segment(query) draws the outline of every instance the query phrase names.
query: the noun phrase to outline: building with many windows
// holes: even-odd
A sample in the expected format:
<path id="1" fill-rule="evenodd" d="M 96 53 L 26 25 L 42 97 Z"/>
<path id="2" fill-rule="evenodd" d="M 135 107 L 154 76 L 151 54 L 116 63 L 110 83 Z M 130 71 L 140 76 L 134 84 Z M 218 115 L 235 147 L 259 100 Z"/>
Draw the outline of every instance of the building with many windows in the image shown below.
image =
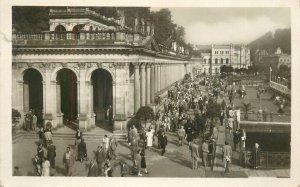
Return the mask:
<path id="1" fill-rule="evenodd" d="M 225 45 L 213 45 L 215 44 L 208 46 L 196 46 L 194 50 L 192 59 L 198 63 L 198 68 L 199 66 L 198 72 L 203 73 L 216 74 L 220 73 L 220 68 L 224 65 L 231 66 L 234 68 L 248 68 L 250 65 L 250 49 L 244 45 L 235 45 L 231 44 Z M 198 56 L 197 60 L 193 57 L 195 57 Z"/>

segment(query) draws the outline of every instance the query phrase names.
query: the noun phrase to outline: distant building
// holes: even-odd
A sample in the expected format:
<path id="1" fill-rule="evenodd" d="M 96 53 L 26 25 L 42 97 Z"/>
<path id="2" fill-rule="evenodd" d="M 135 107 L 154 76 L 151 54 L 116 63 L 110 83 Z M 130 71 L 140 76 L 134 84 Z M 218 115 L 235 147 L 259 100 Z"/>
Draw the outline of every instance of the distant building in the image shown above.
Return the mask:
<path id="1" fill-rule="evenodd" d="M 248 68 L 250 65 L 250 49 L 244 45 L 224 44 L 226 45 L 216 45 L 212 44 L 214 45 L 199 46 L 195 46 L 195 49 L 192 58 L 193 61 L 197 61 L 199 69 L 198 68 L 197 72 L 205 73 L 214 74 L 220 73 L 220 69 L 222 65 L 232 66 L 234 68 Z"/>
<path id="2" fill-rule="evenodd" d="M 280 48 L 278 48 L 274 51 L 270 51 L 268 52 L 265 50 L 257 50 L 256 54 L 254 55 L 255 57 L 255 64 L 266 70 L 268 70 L 271 66 L 274 73 L 278 70 L 281 65 L 285 65 L 289 67 L 291 67 L 291 55 L 287 54 L 284 54 Z"/>

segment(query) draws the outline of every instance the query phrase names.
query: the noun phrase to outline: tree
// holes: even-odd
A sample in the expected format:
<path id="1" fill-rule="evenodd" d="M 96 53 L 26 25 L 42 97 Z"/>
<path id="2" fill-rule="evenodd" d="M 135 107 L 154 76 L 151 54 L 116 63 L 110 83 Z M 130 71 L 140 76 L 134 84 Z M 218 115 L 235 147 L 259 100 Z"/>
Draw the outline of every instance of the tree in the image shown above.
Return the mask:
<path id="1" fill-rule="evenodd" d="M 131 127 L 134 126 L 138 129 L 136 130 L 140 130 L 141 128 L 141 124 L 139 119 L 138 121 L 138 119 L 134 117 L 130 119 L 127 123 L 127 128 L 129 131 Z"/>
<path id="2" fill-rule="evenodd" d="M 12 123 L 14 124 L 18 122 L 18 120 L 21 116 L 20 112 L 18 110 L 14 109 L 12 109 Z"/>
<path id="3" fill-rule="evenodd" d="M 148 106 L 142 106 L 137 112 L 135 117 L 141 121 L 144 120 L 145 124 L 145 126 L 146 128 L 146 124 L 148 120 L 153 120 L 155 116 L 154 117 L 154 112 L 152 108 Z"/>
<path id="4" fill-rule="evenodd" d="M 220 67 L 220 71 L 222 75 L 224 74 L 228 74 L 232 72 L 233 72 L 233 67 L 231 66 L 223 65 Z"/>
<path id="5" fill-rule="evenodd" d="M 241 108 L 241 109 L 245 114 L 244 115 L 244 119 L 247 120 L 248 120 L 248 115 L 249 113 L 254 107 L 251 106 L 251 103 L 247 103 L 247 104 L 243 102 Z"/>
<path id="6" fill-rule="evenodd" d="M 49 15 L 48 17 L 49 12 L 49 8 L 45 7 L 20 7 L 16 6 L 12 7 L 12 23 L 17 32 L 30 32 L 38 32 L 42 31 L 49 30 Z"/>

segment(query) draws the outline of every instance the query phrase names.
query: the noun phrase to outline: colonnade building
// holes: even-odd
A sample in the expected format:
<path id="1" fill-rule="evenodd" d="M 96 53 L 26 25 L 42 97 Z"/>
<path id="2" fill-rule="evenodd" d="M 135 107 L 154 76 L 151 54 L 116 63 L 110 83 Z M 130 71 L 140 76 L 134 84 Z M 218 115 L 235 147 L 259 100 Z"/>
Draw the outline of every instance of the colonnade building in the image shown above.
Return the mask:
<path id="1" fill-rule="evenodd" d="M 155 96 L 177 81 L 182 79 L 186 73 L 191 71 L 187 54 L 172 51 L 172 49 L 166 50 L 161 50 L 153 35 L 153 29 L 131 30 L 124 26 L 124 21 L 107 18 L 87 8 L 61 8 L 59 9 L 50 9 L 49 17 L 50 31 L 32 34 L 13 32 L 12 85 L 12 106 L 23 115 L 32 109 L 41 115 L 37 117 L 45 122 L 50 121 L 54 128 L 61 126 L 68 121 L 78 121 L 79 128 L 87 130 L 96 126 L 100 126 L 105 117 L 106 110 L 111 106 L 114 120 L 113 129 L 118 130 L 125 129 L 128 118 L 134 114 L 142 106 L 151 105 L 154 101 Z"/>

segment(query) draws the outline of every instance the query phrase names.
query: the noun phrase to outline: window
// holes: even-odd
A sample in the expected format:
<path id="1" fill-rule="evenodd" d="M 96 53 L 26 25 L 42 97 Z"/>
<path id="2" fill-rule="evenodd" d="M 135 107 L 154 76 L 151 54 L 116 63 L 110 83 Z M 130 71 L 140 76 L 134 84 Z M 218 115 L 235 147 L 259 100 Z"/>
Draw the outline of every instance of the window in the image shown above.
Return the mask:
<path id="1" fill-rule="evenodd" d="M 206 64 L 206 59 L 204 59 L 204 64 Z"/>
<path id="2" fill-rule="evenodd" d="M 211 58 L 209 58 L 209 64 L 211 64 Z"/>
<path id="3" fill-rule="evenodd" d="M 223 64 L 223 58 L 221 58 L 221 64 Z"/>
<path id="4" fill-rule="evenodd" d="M 227 57 L 226 59 L 226 64 L 230 63 L 229 62 L 229 59 Z"/>
<path id="5" fill-rule="evenodd" d="M 206 68 L 204 68 L 204 73 L 206 73 Z"/>
<path id="6" fill-rule="evenodd" d="M 218 68 L 215 68 L 215 73 L 218 73 Z"/>
<path id="7" fill-rule="evenodd" d="M 218 59 L 216 58 L 215 60 L 215 64 L 218 64 Z"/>

